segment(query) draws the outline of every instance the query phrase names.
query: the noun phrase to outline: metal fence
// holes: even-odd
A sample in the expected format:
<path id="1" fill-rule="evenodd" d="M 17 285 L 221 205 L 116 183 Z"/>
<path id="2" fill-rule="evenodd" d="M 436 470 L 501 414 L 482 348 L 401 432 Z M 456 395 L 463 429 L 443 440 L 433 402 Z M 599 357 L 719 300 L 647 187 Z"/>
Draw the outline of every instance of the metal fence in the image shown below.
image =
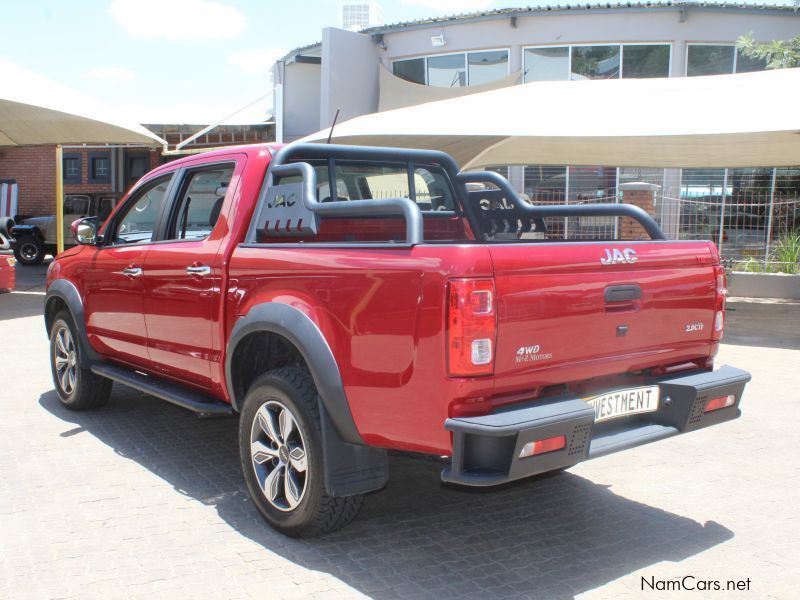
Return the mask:
<path id="1" fill-rule="evenodd" d="M 717 244 L 723 259 L 735 270 L 800 273 L 800 168 L 752 169 L 664 169 L 593 167 L 525 167 L 519 182 L 521 190 L 531 202 L 538 205 L 559 204 L 580 204 L 625 201 L 619 185 L 635 181 L 655 184 L 651 212 L 670 239 L 709 240 Z M 619 232 L 619 218 L 588 217 L 547 219 L 548 237 L 559 239 L 616 239 Z"/>

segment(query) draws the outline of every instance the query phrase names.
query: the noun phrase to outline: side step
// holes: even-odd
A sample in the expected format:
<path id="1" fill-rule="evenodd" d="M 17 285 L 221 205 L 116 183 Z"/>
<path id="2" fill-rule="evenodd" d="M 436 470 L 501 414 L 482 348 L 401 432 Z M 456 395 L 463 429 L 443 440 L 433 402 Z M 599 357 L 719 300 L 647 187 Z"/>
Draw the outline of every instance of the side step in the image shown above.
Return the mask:
<path id="1" fill-rule="evenodd" d="M 93 364 L 90 370 L 94 373 L 195 412 L 199 417 L 222 416 L 233 415 L 233 408 L 226 403 L 199 392 L 187 389 L 140 373 L 127 368 L 106 363 Z"/>

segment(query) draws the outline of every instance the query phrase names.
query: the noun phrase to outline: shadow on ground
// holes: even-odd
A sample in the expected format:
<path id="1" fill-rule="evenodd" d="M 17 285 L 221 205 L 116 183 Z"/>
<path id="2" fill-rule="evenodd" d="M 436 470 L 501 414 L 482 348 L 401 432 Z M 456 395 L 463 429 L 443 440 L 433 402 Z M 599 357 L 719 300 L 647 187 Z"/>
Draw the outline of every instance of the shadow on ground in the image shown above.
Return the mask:
<path id="1" fill-rule="evenodd" d="M 252 505 L 241 477 L 237 453 L 237 419 L 199 420 L 189 412 L 117 385 L 108 406 L 95 412 L 75 413 L 62 408 L 53 390 L 40 396 L 40 405 L 69 425 L 62 437 L 88 431 L 123 457 L 135 461 L 171 484 L 175 490 L 216 508 L 220 517 L 241 534 L 305 568 L 328 572 L 361 592 L 377 598 L 412 597 L 570 597 L 662 560 L 679 561 L 734 537 L 732 532 L 716 522 L 701 523 L 616 495 L 606 487 L 569 473 L 544 479 L 528 480 L 484 493 L 442 487 L 439 480 L 439 464 L 402 455 L 390 457 L 391 479 L 387 488 L 368 497 L 360 517 L 343 531 L 311 540 L 292 540 L 270 530 Z"/>

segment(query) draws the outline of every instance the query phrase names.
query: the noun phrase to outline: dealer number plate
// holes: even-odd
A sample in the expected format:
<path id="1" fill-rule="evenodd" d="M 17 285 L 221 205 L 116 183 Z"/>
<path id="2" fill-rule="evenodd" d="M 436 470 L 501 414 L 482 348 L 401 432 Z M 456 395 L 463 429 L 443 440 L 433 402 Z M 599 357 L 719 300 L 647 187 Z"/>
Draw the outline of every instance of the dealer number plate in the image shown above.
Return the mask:
<path id="1" fill-rule="evenodd" d="M 614 391 L 585 399 L 583 400 L 593 406 L 595 413 L 595 423 L 626 416 L 657 411 L 659 406 L 659 386 L 647 386 Z"/>

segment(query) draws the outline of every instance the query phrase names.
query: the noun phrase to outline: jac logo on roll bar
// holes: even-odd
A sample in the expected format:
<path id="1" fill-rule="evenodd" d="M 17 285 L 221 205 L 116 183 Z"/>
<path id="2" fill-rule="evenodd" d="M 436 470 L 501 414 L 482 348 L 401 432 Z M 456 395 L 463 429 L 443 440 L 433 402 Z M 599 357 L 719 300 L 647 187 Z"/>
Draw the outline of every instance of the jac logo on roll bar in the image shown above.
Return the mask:
<path id="1" fill-rule="evenodd" d="M 612 249 L 605 249 L 605 256 L 600 259 L 601 264 L 606 265 L 611 265 L 625 263 L 629 263 L 631 264 L 637 262 L 638 258 L 636 255 L 636 251 L 630 248 L 626 248 L 621 251 L 616 248 Z"/>

